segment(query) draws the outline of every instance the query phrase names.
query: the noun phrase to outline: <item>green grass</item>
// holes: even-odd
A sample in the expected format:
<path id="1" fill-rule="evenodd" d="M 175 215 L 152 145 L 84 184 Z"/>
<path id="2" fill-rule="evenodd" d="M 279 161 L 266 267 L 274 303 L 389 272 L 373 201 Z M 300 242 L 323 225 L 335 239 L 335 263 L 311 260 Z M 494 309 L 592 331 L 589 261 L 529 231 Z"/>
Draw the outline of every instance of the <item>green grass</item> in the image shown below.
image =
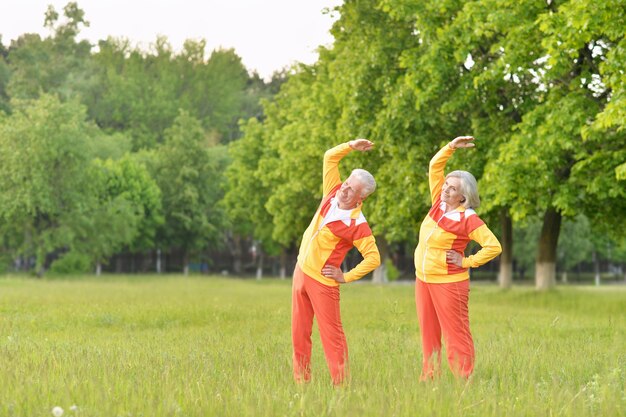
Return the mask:
<path id="1" fill-rule="evenodd" d="M 270 280 L 258 281 L 217 278 L 136 276 L 72 279 L 0 278 L 0 416 L 51 416 L 51 408 L 61 406 L 67 416 L 478 416 L 626 416 L 626 287 L 568 287 L 541 294 L 528 287 L 504 292 L 489 285 L 473 285 L 470 298 L 470 315 L 477 356 L 474 376 L 469 384 L 454 380 L 446 366 L 442 378 L 430 383 L 418 383 L 421 359 L 412 285 L 377 286 L 362 282 L 342 287 L 342 315 L 350 352 L 351 382 L 343 388 L 332 388 L 316 329 L 314 333 L 313 382 L 302 387 L 291 382 L 290 281 Z"/>

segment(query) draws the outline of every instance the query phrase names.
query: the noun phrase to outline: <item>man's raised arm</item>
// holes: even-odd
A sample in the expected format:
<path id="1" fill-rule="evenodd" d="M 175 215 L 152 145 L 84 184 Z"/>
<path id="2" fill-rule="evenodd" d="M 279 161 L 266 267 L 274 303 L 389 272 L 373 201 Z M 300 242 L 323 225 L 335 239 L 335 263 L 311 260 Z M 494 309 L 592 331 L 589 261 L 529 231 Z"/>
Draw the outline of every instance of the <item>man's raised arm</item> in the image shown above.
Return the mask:
<path id="1" fill-rule="evenodd" d="M 339 145 L 326 151 L 324 155 L 323 168 L 323 196 L 325 196 L 331 192 L 341 181 L 338 167 L 340 160 L 353 150 L 365 151 L 372 150 L 374 143 L 366 139 L 359 138 Z"/>

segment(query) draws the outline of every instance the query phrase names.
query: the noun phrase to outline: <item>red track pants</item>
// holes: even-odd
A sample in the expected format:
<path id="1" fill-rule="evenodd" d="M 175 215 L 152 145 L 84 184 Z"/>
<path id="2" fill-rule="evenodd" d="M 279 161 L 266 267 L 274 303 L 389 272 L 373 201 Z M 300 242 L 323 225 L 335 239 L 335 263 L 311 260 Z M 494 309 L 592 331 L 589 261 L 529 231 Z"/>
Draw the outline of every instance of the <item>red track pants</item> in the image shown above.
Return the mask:
<path id="1" fill-rule="evenodd" d="M 293 277 L 292 292 L 292 333 L 293 355 L 293 369 L 294 377 L 297 382 L 308 382 L 311 377 L 310 364 L 312 344 L 311 339 L 313 319 L 316 315 L 320 335 L 328 367 L 334 384 L 337 385 L 342 383 L 347 375 L 348 350 L 340 316 L 340 298 L 339 287 L 326 286 L 303 273 L 299 266 L 296 266 Z"/>
<path id="2" fill-rule="evenodd" d="M 465 378 L 469 377 L 473 370 L 475 354 L 473 342 L 469 326 L 468 304 L 469 294 L 469 280 L 459 282 L 438 284 L 424 282 L 418 279 L 416 281 L 415 293 L 417 312 L 421 333 L 423 357 L 423 368 L 420 380 L 432 379 L 440 372 L 441 356 L 441 337 L 443 332 L 449 366 L 454 374 Z"/>

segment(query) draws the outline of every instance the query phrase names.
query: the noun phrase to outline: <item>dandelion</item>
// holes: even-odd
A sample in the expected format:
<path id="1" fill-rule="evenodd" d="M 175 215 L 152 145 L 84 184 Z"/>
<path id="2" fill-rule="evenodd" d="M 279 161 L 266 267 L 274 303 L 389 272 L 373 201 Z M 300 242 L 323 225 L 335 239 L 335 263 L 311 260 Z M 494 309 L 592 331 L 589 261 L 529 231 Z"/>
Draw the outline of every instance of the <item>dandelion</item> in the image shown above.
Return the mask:
<path id="1" fill-rule="evenodd" d="M 73 405 L 69 407 L 70 411 L 75 412 L 79 409 L 78 408 L 77 405 Z"/>
<path id="2" fill-rule="evenodd" d="M 61 407 L 57 406 L 55 406 L 51 411 L 54 417 L 60 417 L 63 415 L 64 411 Z"/>

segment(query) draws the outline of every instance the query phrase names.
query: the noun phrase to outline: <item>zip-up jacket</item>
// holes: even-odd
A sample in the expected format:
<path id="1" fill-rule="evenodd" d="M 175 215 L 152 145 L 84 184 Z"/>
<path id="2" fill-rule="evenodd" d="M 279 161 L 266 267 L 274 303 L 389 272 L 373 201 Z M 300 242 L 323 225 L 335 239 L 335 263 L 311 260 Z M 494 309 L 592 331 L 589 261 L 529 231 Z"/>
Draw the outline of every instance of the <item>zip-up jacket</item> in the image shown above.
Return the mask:
<path id="1" fill-rule="evenodd" d="M 414 259 L 417 279 L 430 283 L 446 283 L 457 282 L 469 279 L 469 268 L 475 268 L 488 262 L 500 254 L 502 250 L 498 240 L 476 213 L 473 209 L 460 206 L 455 210 L 445 213 L 446 203 L 441 201 L 442 188 L 445 181 L 444 170 L 447 161 L 455 150 L 446 144 L 432 159 L 429 166 L 429 183 L 431 195 L 432 206 L 420 228 L 419 242 L 414 255 Z M 462 258 L 462 268 L 446 262 L 446 250 L 454 250 L 463 254 L 470 240 L 477 242 L 482 248 L 475 254 Z"/>
<path id="2" fill-rule="evenodd" d="M 322 268 L 328 264 L 340 268 L 347 253 L 354 245 L 363 257 L 363 261 L 343 275 L 346 282 L 356 281 L 380 265 L 380 255 L 372 232 L 361 210 L 362 204 L 351 210 L 343 210 L 338 207 L 336 194 L 342 184 L 338 167 L 340 160 L 352 150 L 348 144 L 344 143 L 325 152 L 323 167 L 323 198 L 319 207 L 303 236 L 298 257 L 298 264 L 305 274 L 327 286 L 339 286 L 338 282 L 321 274 Z"/>

